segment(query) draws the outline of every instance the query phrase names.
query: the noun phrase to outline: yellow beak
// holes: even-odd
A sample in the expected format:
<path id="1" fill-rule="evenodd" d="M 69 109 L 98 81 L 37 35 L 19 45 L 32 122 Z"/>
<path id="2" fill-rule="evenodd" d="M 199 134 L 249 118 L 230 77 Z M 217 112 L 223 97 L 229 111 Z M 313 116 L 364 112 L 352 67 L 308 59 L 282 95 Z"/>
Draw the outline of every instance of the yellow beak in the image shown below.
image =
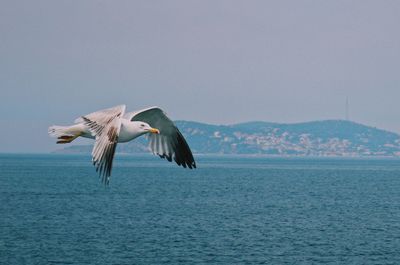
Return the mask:
<path id="1" fill-rule="evenodd" d="M 154 133 L 158 134 L 161 132 L 159 130 L 155 128 L 151 128 L 149 131 L 150 133 Z"/>

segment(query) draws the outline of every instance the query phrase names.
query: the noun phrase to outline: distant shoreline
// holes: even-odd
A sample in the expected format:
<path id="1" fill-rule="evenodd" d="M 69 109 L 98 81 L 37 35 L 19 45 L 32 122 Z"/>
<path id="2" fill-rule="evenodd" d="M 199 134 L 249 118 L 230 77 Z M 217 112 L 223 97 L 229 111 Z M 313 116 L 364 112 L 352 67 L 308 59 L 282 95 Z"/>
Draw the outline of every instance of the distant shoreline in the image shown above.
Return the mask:
<path id="1" fill-rule="evenodd" d="M 230 158 L 228 157 L 237 158 L 257 158 L 286 159 L 316 159 L 353 160 L 368 160 L 381 159 L 400 160 L 400 156 L 311 156 L 279 155 L 257 154 L 219 154 L 207 153 L 209 154 L 201 153 L 193 153 L 194 157 L 223 157 Z M 0 152 L 1 156 L 13 155 L 11 156 L 20 155 L 46 155 L 77 156 L 86 156 L 90 157 L 91 153 L 84 152 L 78 153 L 80 152 L 57 152 L 53 151 L 51 152 L 31 152 L 33 153 L 25 152 Z M 151 157 L 156 156 L 151 153 L 125 153 L 116 153 L 117 156 L 123 156 L 142 157 L 146 156 Z"/>

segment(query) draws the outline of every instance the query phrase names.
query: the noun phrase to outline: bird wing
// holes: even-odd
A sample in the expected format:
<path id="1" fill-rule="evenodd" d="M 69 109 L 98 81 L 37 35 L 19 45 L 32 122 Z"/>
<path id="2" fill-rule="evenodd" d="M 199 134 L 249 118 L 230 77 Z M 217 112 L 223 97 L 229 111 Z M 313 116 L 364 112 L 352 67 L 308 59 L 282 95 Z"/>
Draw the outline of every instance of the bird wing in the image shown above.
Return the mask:
<path id="1" fill-rule="evenodd" d="M 163 110 L 158 107 L 151 107 L 139 111 L 128 113 L 124 117 L 132 121 L 140 121 L 148 123 L 152 127 L 157 129 L 161 132 L 158 134 L 149 134 L 149 147 L 154 154 L 166 159 L 171 162 L 173 160 L 180 166 L 192 168 L 196 168 L 196 164 L 191 151 L 185 139 L 179 130 L 171 120 L 167 116 Z"/>
<path id="2" fill-rule="evenodd" d="M 92 160 L 97 172 L 98 171 L 103 183 L 108 184 L 111 173 L 112 165 L 121 125 L 121 119 L 125 112 L 125 105 L 121 105 L 115 107 L 95 112 L 81 117 L 77 122 L 81 121 L 87 126 L 92 134 L 95 138 L 95 143 L 92 152 Z"/>

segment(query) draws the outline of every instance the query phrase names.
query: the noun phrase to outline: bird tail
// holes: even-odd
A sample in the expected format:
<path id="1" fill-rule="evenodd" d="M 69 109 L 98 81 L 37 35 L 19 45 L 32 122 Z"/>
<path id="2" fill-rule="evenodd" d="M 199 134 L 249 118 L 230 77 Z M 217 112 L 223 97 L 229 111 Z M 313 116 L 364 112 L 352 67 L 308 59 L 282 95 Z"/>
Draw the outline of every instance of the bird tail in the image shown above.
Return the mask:
<path id="1" fill-rule="evenodd" d="M 71 130 L 71 126 L 55 126 L 55 125 L 49 127 L 48 132 L 50 136 L 55 137 L 58 139 L 57 144 L 62 144 L 69 143 L 76 139 L 76 138 L 80 136 L 80 133 L 75 130 Z"/>

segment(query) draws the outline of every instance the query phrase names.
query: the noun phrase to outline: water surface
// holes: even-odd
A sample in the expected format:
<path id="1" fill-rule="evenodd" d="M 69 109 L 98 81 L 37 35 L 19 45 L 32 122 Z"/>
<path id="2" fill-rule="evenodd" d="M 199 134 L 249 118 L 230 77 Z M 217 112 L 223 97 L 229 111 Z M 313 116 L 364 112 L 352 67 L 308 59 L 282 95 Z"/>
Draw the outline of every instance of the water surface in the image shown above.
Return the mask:
<path id="1" fill-rule="evenodd" d="M 400 264 L 400 160 L 394 159 L 335 159 L 269 158 L 197 156 L 198 170 L 186 170 L 151 156 L 136 156 L 118 155 L 109 187 L 105 188 L 95 174 L 90 162 L 90 157 L 81 155 L 19 155 L 1 154 L 0 162 L 0 263 L 5 264 Z"/>

